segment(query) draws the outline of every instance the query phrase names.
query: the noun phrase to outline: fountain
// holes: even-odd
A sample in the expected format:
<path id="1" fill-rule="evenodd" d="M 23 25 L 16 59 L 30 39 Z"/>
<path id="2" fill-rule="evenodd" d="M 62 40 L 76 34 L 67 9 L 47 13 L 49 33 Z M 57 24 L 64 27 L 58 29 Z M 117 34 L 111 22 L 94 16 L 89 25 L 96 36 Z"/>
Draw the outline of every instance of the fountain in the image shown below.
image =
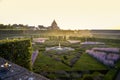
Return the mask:
<path id="1" fill-rule="evenodd" d="M 59 45 L 54 47 L 46 47 L 46 51 L 52 50 L 57 51 L 73 51 L 74 49 L 70 47 L 61 47 L 61 46 L 60 42 Z"/>
<path id="2" fill-rule="evenodd" d="M 59 47 L 57 48 L 58 50 L 62 50 L 60 43 L 59 42 Z"/>

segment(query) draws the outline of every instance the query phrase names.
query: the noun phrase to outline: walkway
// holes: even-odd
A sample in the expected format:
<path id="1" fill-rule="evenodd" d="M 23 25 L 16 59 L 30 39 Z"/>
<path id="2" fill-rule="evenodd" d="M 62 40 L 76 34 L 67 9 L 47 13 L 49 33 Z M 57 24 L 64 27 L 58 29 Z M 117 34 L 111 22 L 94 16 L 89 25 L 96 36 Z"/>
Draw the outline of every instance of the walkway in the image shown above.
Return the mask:
<path id="1" fill-rule="evenodd" d="M 32 65 L 33 65 L 36 59 L 39 52 L 37 49 L 36 51 L 34 51 L 31 58 L 32 58 Z"/>
<path id="2" fill-rule="evenodd" d="M 115 80 L 120 80 L 120 70 L 117 75 Z"/>

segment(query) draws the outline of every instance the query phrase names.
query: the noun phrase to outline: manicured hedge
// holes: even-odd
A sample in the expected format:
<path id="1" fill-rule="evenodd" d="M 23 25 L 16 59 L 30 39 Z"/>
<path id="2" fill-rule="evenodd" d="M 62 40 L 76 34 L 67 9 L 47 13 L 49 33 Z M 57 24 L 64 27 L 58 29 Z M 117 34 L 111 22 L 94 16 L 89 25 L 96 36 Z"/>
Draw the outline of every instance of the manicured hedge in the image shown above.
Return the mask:
<path id="1" fill-rule="evenodd" d="M 108 71 L 104 78 L 104 80 L 115 80 L 116 75 L 118 70 L 116 69 L 112 69 Z"/>
<path id="2" fill-rule="evenodd" d="M 0 40 L 0 56 L 10 61 L 26 68 L 30 70 L 31 70 L 31 60 L 32 48 L 31 45 L 32 47 L 31 42 L 29 39 L 15 39 L 17 40 L 14 39 L 12 40 Z"/>
<path id="3" fill-rule="evenodd" d="M 76 40 L 87 41 L 85 40 L 89 41 L 93 41 L 102 42 L 107 42 L 108 44 L 108 42 L 112 43 L 110 42 L 120 43 L 120 39 L 114 39 L 102 38 L 90 37 L 79 37 L 71 36 L 68 38 L 72 40 Z"/>

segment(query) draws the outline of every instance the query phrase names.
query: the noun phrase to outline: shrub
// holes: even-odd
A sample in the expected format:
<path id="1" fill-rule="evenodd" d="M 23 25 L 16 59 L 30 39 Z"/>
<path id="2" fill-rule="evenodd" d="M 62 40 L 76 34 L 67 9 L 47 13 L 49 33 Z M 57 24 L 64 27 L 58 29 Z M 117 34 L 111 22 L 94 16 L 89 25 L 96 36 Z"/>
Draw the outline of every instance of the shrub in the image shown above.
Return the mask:
<path id="1" fill-rule="evenodd" d="M 84 75 L 82 80 L 93 80 L 93 77 L 91 75 L 87 74 Z"/>
<path id="2" fill-rule="evenodd" d="M 0 56 L 10 61 L 26 68 L 30 70 L 31 70 L 31 55 L 32 51 L 31 42 L 29 39 L 15 39 L 17 40 L 13 39 L 15 40 L 1 40 L 0 43 Z"/>
<path id="3" fill-rule="evenodd" d="M 117 70 L 116 69 L 112 69 L 108 71 L 104 78 L 104 80 L 114 80 L 117 73 Z"/>

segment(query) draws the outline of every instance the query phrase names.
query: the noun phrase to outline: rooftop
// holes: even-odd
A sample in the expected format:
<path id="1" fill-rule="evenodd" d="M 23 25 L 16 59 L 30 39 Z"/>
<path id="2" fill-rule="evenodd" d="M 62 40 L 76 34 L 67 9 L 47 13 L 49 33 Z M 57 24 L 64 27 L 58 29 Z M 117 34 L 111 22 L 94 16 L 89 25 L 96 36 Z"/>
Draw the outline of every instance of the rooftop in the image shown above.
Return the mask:
<path id="1" fill-rule="evenodd" d="M 10 62 L 2 58 L 0 58 L 0 76 L 0 80 L 50 80 L 42 76 L 32 72 L 20 66 Z M 11 68 L 10 66 L 9 70 L 5 71 L 4 70 L 1 66 L 2 65 L 6 63 L 7 61 L 9 65 L 10 64 L 11 64 Z"/>

